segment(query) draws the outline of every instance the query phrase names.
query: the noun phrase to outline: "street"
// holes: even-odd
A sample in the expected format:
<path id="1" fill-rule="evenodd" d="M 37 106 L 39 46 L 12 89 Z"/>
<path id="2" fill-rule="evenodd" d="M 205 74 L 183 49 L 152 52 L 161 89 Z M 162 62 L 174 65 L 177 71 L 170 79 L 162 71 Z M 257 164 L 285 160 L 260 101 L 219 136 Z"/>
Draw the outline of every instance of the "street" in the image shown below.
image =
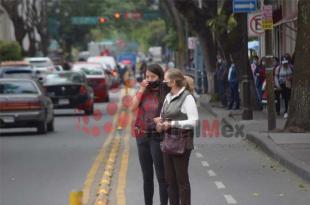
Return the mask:
<path id="1" fill-rule="evenodd" d="M 100 133 L 100 136 L 89 135 L 77 128 L 76 124 L 79 118 L 84 119 L 82 114 L 77 114 L 72 110 L 56 110 L 55 131 L 44 135 L 39 135 L 35 133 L 35 129 L 19 129 L 20 134 L 13 132 L 16 130 L 1 130 L 0 145 L 0 168 L 0 193 L 1 197 L 0 204 L 6 205 L 13 204 L 49 204 L 54 205 L 59 204 L 68 204 L 69 193 L 74 189 L 82 189 L 85 178 L 99 150 L 108 135 Z M 97 123 L 103 125 L 107 122 L 111 121 L 111 116 L 107 114 L 106 109 L 107 104 L 96 104 L 97 109 L 102 110 L 102 119 Z M 117 101 L 117 93 L 111 93 L 111 103 Z M 10 133 L 3 133 L 6 131 Z"/>
<path id="2" fill-rule="evenodd" d="M 59 205 L 68 204 L 69 193 L 73 190 L 84 190 L 88 191 L 88 205 L 96 200 L 96 191 L 98 191 L 98 181 L 102 176 L 106 161 L 102 159 L 99 163 L 91 185 L 88 190 L 84 182 L 90 177 L 89 173 L 96 163 L 104 144 L 108 138 L 108 133 L 102 133 L 98 136 L 86 133 L 77 127 L 78 119 L 86 121 L 82 116 L 72 111 L 56 111 L 55 132 L 44 135 L 38 135 L 31 132 L 25 134 L 11 133 L 1 133 L 0 143 L 1 147 L 1 182 L 0 186 L 1 204 L 7 205 L 26 204 L 38 205 L 43 204 Z M 189 168 L 192 192 L 192 203 L 208 205 L 241 204 L 259 205 L 264 204 L 284 205 L 299 204 L 307 204 L 310 199 L 308 184 L 273 160 L 244 138 L 225 138 L 221 136 L 217 138 L 195 138 L 195 149 L 192 153 Z M 135 139 L 130 136 L 130 130 L 123 127 L 122 131 L 113 130 L 111 137 L 120 139 L 121 145 L 116 158 L 116 165 L 113 173 L 111 186 L 109 192 L 105 197 L 109 200 L 110 204 L 127 205 L 143 204 L 142 174 L 139 163 Z M 89 124 L 93 123 L 101 125 L 112 121 L 112 117 L 105 112 L 107 104 L 97 104 L 96 108 L 103 111 L 100 121 L 89 120 Z M 214 120 L 212 114 L 200 106 L 200 119 Z M 155 179 L 154 205 L 159 203 L 158 186 Z M 119 102 L 121 92 L 111 94 L 111 102 Z"/>

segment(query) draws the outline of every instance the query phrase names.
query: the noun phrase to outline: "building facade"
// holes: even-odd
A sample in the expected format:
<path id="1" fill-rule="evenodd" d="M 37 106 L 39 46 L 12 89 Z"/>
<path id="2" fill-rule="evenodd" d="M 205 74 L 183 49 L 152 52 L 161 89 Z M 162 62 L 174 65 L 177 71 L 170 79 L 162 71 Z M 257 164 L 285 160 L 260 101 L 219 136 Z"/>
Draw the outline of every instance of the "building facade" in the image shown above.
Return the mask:
<path id="1" fill-rule="evenodd" d="M 287 54 L 293 55 L 295 51 L 295 47 L 297 34 L 297 26 L 298 0 L 272 0 L 273 12 L 273 20 L 272 41 L 272 45 L 273 55 L 279 57 L 283 55 L 289 53 Z M 261 56 L 266 56 L 265 41 L 265 37 L 263 34 L 260 38 L 261 46 Z M 260 5 L 263 5 L 263 0 L 262 0 Z"/>

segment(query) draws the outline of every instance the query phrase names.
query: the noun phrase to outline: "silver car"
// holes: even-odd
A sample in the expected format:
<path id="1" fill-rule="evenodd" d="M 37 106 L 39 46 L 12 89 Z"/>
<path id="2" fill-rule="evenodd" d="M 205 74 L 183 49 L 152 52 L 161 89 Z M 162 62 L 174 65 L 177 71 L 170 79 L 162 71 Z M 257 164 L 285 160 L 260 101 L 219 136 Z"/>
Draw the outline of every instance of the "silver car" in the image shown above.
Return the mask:
<path id="1" fill-rule="evenodd" d="M 34 80 L 30 79 L 11 79 L 5 78 L 0 80 L 0 128 L 9 128 L 32 127 L 36 127 L 39 134 L 43 134 L 49 131 L 54 131 L 54 125 L 53 104 L 50 98 L 46 94 L 43 88 L 40 83 Z"/>

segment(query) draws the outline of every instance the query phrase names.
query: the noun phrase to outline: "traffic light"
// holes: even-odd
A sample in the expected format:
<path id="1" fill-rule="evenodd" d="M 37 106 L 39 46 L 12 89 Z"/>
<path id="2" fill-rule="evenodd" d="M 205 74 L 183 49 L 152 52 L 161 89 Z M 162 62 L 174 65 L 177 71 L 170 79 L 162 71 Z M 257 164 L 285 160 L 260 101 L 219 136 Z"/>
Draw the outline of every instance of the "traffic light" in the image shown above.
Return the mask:
<path id="1" fill-rule="evenodd" d="M 121 13 L 119 12 L 115 12 L 114 14 L 114 18 L 117 20 L 121 18 Z"/>
<path id="2" fill-rule="evenodd" d="M 99 17 L 98 20 L 99 23 L 102 24 L 107 23 L 108 19 L 107 21 L 107 18 L 103 17 Z"/>

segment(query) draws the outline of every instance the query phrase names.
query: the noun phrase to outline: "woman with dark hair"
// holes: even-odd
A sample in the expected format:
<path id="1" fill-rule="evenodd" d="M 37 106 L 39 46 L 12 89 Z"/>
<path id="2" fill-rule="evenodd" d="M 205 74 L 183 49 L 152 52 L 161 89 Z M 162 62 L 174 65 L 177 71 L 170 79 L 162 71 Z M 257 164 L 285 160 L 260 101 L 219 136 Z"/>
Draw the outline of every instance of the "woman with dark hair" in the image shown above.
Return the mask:
<path id="1" fill-rule="evenodd" d="M 166 95 L 169 91 L 168 87 L 163 83 L 164 75 L 163 69 L 157 64 L 153 64 L 146 67 L 145 78 L 142 82 L 138 92 L 133 101 L 133 110 L 137 110 L 136 120 L 134 126 L 134 134 L 136 138 L 138 150 L 138 154 L 143 176 L 143 181 L 145 205 L 153 205 L 154 183 L 154 166 L 159 185 L 160 201 L 160 205 L 167 205 L 168 201 L 167 186 L 165 179 L 163 160 L 163 156 L 160 148 L 161 136 L 156 130 L 156 125 L 154 121 L 155 117 L 159 116 L 162 105 Z"/>

